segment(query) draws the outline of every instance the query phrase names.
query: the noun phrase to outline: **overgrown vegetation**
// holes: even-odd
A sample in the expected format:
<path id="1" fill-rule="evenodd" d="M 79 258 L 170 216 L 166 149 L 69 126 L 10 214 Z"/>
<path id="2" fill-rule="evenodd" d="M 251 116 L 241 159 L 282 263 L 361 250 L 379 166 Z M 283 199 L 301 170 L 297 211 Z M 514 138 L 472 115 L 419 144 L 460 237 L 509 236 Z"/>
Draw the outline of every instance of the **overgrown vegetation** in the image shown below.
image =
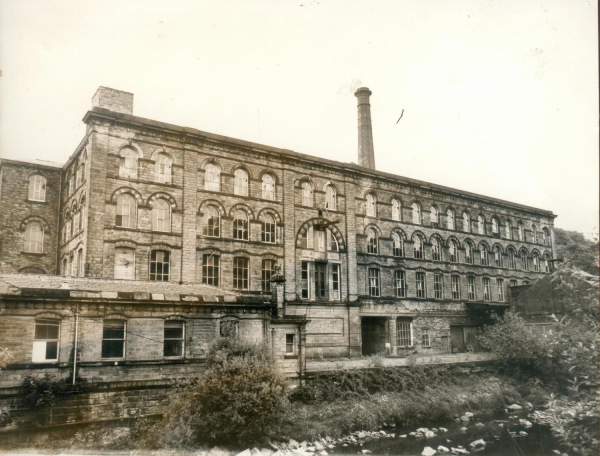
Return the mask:
<path id="1" fill-rule="evenodd" d="M 207 371 L 199 377 L 182 385 L 174 395 L 163 419 L 149 427 L 142 441 L 142 446 L 158 448 L 194 448 L 201 444 L 241 444 L 248 445 L 276 435 L 285 413 L 287 402 L 285 390 L 286 384 L 285 380 L 274 364 L 270 351 L 266 345 L 246 340 L 233 338 L 221 338 L 209 350 Z"/>
<path id="2" fill-rule="evenodd" d="M 554 228 L 556 252 L 558 257 L 562 259 L 567 263 L 591 274 L 598 275 L 599 272 L 598 263 L 599 242 L 598 244 L 597 233 L 594 239 L 589 240 L 580 232 L 564 230 L 559 228 Z"/>
<path id="3" fill-rule="evenodd" d="M 503 363 L 505 372 L 523 379 L 523 372 L 536 377 L 554 391 L 553 395 L 547 398 L 546 410 L 538 413 L 539 422 L 550 425 L 555 435 L 570 449 L 578 454 L 599 454 L 599 442 L 598 361 L 598 290 L 577 269 L 567 267 L 553 272 L 551 279 L 554 295 L 565 315 L 556 321 L 554 331 L 542 335 L 529 332 L 522 317 L 511 312 L 496 318 L 495 324 L 486 328 L 480 339 L 480 344 L 497 354 Z"/>

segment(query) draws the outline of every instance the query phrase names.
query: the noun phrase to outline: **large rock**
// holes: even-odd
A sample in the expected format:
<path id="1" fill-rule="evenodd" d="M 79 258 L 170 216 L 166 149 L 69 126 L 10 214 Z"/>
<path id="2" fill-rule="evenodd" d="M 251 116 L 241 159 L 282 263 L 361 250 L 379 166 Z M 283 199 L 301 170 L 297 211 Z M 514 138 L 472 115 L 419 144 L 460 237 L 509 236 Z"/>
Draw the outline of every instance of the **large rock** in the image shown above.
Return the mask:
<path id="1" fill-rule="evenodd" d="M 418 433 L 420 433 L 424 434 L 430 430 L 427 428 L 420 428 L 415 431 Z"/>
<path id="2" fill-rule="evenodd" d="M 436 434 L 432 431 L 428 431 L 424 433 L 424 436 L 427 438 L 432 438 L 436 436 Z"/>
<path id="3" fill-rule="evenodd" d="M 450 451 L 447 447 L 440 445 L 439 445 L 437 449 L 437 452 L 441 454 L 449 453 Z"/>
<path id="4" fill-rule="evenodd" d="M 424 448 L 421 454 L 423 456 L 432 456 L 436 454 L 437 452 L 436 450 L 431 447 L 428 446 Z"/>
<path id="5" fill-rule="evenodd" d="M 299 443 L 293 439 L 290 439 L 288 442 L 288 446 L 292 449 L 299 448 Z"/>
<path id="6" fill-rule="evenodd" d="M 521 406 L 517 404 L 513 404 L 507 407 L 507 409 L 514 411 L 518 411 L 522 410 L 522 406 Z"/>
<path id="7" fill-rule="evenodd" d="M 223 449 L 217 446 L 215 446 L 209 451 L 208 455 L 211 456 L 230 456 L 230 455 L 229 451 Z"/>
<path id="8" fill-rule="evenodd" d="M 469 444 L 469 449 L 470 447 L 471 451 L 476 452 L 482 451 L 486 448 L 486 443 L 483 439 L 479 439 Z"/>
<path id="9" fill-rule="evenodd" d="M 451 450 L 452 453 L 455 454 L 469 454 L 471 453 L 463 448 L 458 448 L 452 447 Z"/>
<path id="10" fill-rule="evenodd" d="M 248 449 L 245 450 L 237 454 L 236 456 L 251 456 L 252 454 L 250 450 Z"/>

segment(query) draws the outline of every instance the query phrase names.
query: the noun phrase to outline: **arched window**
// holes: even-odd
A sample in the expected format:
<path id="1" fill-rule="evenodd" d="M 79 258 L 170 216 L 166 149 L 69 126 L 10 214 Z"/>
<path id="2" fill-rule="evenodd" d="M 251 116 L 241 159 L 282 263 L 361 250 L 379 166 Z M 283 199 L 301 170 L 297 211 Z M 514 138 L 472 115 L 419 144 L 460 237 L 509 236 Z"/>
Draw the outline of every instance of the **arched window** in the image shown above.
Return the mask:
<path id="1" fill-rule="evenodd" d="M 495 246 L 494 249 L 494 257 L 495 265 L 498 267 L 503 267 L 502 254 L 502 252 L 500 246 Z"/>
<path id="2" fill-rule="evenodd" d="M 248 196 L 248 175 L 246 171 L 242 169 L 237 169 L 234 173 L 234 194 L 240 196 Z"/>
<path id="3" fill-rule="evenodd" d="M 401 236 L 396 232 L 394 232 L 393 234 L 392 232 L 393 250 L 393 256 L 397 257 L 401 257 L 404 256 L 404 249 L 403 240 Z"/>
<path id="4" fill-rule="evenodd" d="M 24 251 L 30 253 L 43 253 L 44 232 L 42 225 L 38 222 L 33 221 L 28 223 L 25 230 L 24 245 Z"/>
<path id="5" fill-rule="evenodd" d="M 421 224 L 421 219 L 422 221 L 421 214 L 421 209 L 418 203 L 416 203 L 416 202 L 412 204 L 412 222 L 415 224 Z"/>
<path id="6" fill-rule="evenodd" d="M 79 219 L 80 225 L 78 229 L 83 230 L 86 225 L 85 215 L 86 213 L 86 203 L 85 196 L 81 199 L 80 206 L 80 221 Z"/>
<path id="7" fill-rule="evenodd" d="M 135 199 L 129 194 L 126 193 L 118 195 L 116 202 L 117 202 L 116 221 L 115 225 L 118 227 L 132 228 L 136 228 L 137 224 L 137 205 Z"/>
<path id="8" fill-rule="evenodd" d="M 205 208 L 203 218 L 203 226 L 202 231 L 204 236 L 211 237 L 220 237 L 220 225 L 221 221 L 220 212 L 218 208 L 214 206 L 210 205 Z"/>
<path id="9" fill-rule="evenodd" d="M 527 271 L 529 267 L 527 252 L 526 250 L 521 250 L 520 256 L 521 262 L 521 269 L 525 271 Z"/>
<path id="10" fill-rule="evenodd" d="M 481 262 L 480 264 L 484 266 L 488 266 L 489 264 L 489 253 L 487 245 L 481 243 L 480 248 L 480 254 Z"/>
<path id="11" fill-rule="evenodd" d="M 172 162 L 171 158 L 164 154 L 159 154 L 155 163 L 155 181 L 162 183 L 171 183 L 172 179 Z"/>
<path id="12" fill-rule="evenodd" d="M 337 210 L 337 199 L 336 190 L 331 185 L 327 185 L 325 189 L 326 193 L 326 209 L 331 210 Z"/>
<path id="13" fill-rule="evenodd" d="M 76 203 L 74 203 L 72 208 L 73 214 L 73 219 L 72 232 L 75 233 L 79 230 L 80 226 L 80 215 L 81 215 L 77 209 Z"/>
<path id="14" fill-rule="evenodd" d="M 462 214 L 463 222 L 463 231 L 468 233 L 469 231 L 470 233 L 470 216 L 467 212 L 463 212 Z"/>
<path id="15" fill-rule="evenodd" d="M 65 242 L 69 240 L 71 237 L 72 231 L 72 224 L 71 215 L 68 209 L 65 215 L 64 219 L 65 223 Z"/>
<path id="16" fill-rule="evenodd" d="M 508 259 L 508 267 L 511 269 L 516 269 L 516 256 L 515 251 L 511 248 L 510 247 L 507 251 Z"/>
<path id="17" fill-rule="evenodd" d="M 449 258 L 450 262 L 455 263 L 459 262 L 458 261 L 458 247 L 455 240 L 451 239 L 450 239 L 448 243 L 449 249 Z"/>
<path id="18" fill-rule="evenodd" d="M 518 233 L 519 241 L 523 242 L 525 238 L 525 235 L 524 226 L 522 222 L 519 222 L 518 225 Z"/>
<path id="19" fill-rule="evenodd" d="M 495 234 L 499 232 L 499 228 L 498 219 L 495 217 L 493 217 L 492 220 L 492 232 Z"/>
<path id="20" fill-rule="evenodd" d="M 272 176 L 268 174 L 264 174 L 262 178 L 262 198 L 269 200 L 275 200 L 275 181 Z"/>
<path id="21" fill-rule="evenodd" d="M 465 241 L 465 262 L 468 264 L 473 264 L 474 262 L 474 248 L 471 242 L 467 241 L 466 243 Z"/>
<path id="22" fill-rule="evenodd" d="M 430 209 L 430 219 L 431 223 L 439 223 L 439 217 L 437 208 L 435 206 L 431 206 Z"/>
<path id="23" fill-rule="evenodd" d="M 447 212 L 447 229 L 452 230 L 456 229 L 455 228 L 455 214 L 453 210 L 452 209 L 448 209 Z"/>
<path id="24" fill-rule="evenodd" d="M 372 228 L 371 228 L 367 230 L 367 253 L 372 254 L 378 254 L 378 239 L 376 231 Z"/>
<path id="25" fill-rule="evenodd" d="M 119 176 L 126 178 L 138 178 L 138 154 L 133 149 L 129 148 L 122 149 L 120 154 L 123 159 L 121 162 L 119 169 Z"/>
<path id="26" fill-rule="evenodd" d="M 168 201 L 164 199 L 160 198 L 154 201 L 152 212 L 152 231 L 171 232 L 171 207 Z"/>
<path id="27" fill-rule="evenodd" d="M 548 246 L 550 246 L 550 238 L 548 229 L 545 226 L 542 230 L 542 235 L 543 245 Z"/>
<path id="28" fill-rule="evenodd" d="M 510 220 L 507 220 L 506 223 L 506 238 L 508 239 L 512 239 L 512 224 Z"/>
<path id="29" fill-rule="evenodd" d="M 479 234 L 484 235 L 485 233 L 485 220 L 483 216 L 479 214 L 478 219 L 478 232 Z"/>
<path id="30" fill-rule="evenodd" d="M 392 201 L 392 219 L 395 221 L 401 221 L 401 204 L 398 200 L 394 199 Z"/>
<path id="31" fill-rule="evenodd" d="M 35 175 L 29 178 L 29 184 L 28 199 L 34 201 L 39 201 L 44 202 L 46 198 L 46 180 L 43 176 Z"/>
<path id="32" fill-rule="evenodd" d="M 248 216 L 245 211 L 239 209 L 235 211 L 233 225 L 233 235 L 234 239 L 241 240 L 249 240 L 249 232 L 248 227 L 249 223 L 248 220 Z"/>
<path id="33" fill-rule="evenodd" d="M 414 258 L 421 259 L 425 258 L 424 257 L 423 252 L 423 247 L 424 243 L 420 235 L 415 235 L 414 238 Z"/>
<path id="34" fill-rule="evenodd" d="M 75 174 L 73 173 L 69 178 L 69 195 L 73 194 L 75 190 Z"/>
<path id="35" fill-rule="evenodd" d="M 550 256 L 547 254 L 545 254 L 544 257 L 544 272 L 549 273 L 550 271 Z"/>
<path id="36" fill-rule="evenodd" d="M 339 250 L 339 245 L 337 240 L 334 234 L 329 230 L 328 229 L 330 242 L 329 246 L 329 250 L 331 251 L 338 252 Z"/>
<path id="37" fill-rule="evenodd" d="M 537 243 L 538 242 L 537 229 L 536 225 L 534 223 L 532 226 L 532 241 L 533 243 Z"/>
<path id="38" fill-rule="evenodd" d="M 366 216 L 372 217 L 376 217 L 377 213 L 376 208 L 376 201 L 375 197 L 371 194 L 367 194 L 366 197 Z"/>
<path id="39" fill-rule="evenodd" d="M 276 222 L 274 217 L 269 214 L 265 214 L 262 218 L 261 234 L 261 238 L 262 242 L 271 243 L 276 243 Z"/>
<path id="40" fill-rule="evenodd" d="M 313 205 L 313 189 L 312 185 L 308 182 L 303 182 L 301 186 L 302 192 L 302 205 L 308 207 L 312 207 Z"/>
<path id="41" fill-rule="evenodd" d="M 83 248 L 80 248 L 78 253 L 79 267 L 79 276 L 81 277 L 85 277 L 85 270 L 84 253 Z"/>
<path id="42" fill-rule="evenodd" d="M 441 246 L 439 240 L 435 237 L 431 239 L 432 253 L 432 260 L 435 261 L 441 261 L 442 257 L 441 256 Z"/>
<path id="43" fill-rule="evenodd" d="M 220 175 L 221 171 L 219 167 L 213 164 L 207 164 L 205 170 L 205 190 L 220 192 Z"/>
<path id="44" fill-rule="evenodd" d="M 539 256 L 537 252 L 534 252 L 532 255 L 532 259 L 533 269 L 535 272 L 540 272 Z"/>

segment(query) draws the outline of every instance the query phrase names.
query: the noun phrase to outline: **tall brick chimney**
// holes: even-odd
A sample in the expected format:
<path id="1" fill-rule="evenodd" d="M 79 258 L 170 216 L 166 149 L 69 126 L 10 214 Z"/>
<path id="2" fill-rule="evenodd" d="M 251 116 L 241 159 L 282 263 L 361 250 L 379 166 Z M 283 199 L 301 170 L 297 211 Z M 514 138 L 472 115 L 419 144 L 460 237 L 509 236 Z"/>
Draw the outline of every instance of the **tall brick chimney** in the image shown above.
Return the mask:
<path id="1" fill-rule="evenodd" d="M 133 94 L 131 93 L 100 86 L 96 92 L 92 99 L 92 108 L 98 107 L 121 113 L 133 115 Z"/>
<path id="2" fill-rule="evenodd" d="M 372 93 L 367 87 L 361 87 L 356 90 L 355 95 L 358 100 L 358 164 L 363 167 L 370 169 L 375 169 L 374 149 L 371 120 L 370 103 L 369 99 Z"/>

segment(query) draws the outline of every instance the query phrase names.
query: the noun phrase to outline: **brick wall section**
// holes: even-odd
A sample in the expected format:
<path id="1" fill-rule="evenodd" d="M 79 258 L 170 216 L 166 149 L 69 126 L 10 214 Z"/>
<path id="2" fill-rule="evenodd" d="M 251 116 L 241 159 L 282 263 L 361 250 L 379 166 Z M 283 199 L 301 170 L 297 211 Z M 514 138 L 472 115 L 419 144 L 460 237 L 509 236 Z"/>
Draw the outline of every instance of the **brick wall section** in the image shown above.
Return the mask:
<path id="1" fill-rule="evenodd" d="M 0 272 L 14 273 L 27 268 L 36 268 L 50 274 L 56 273 L 57 257 L 57 239 L 59 227 L 58 214 L 60 201 L 61 183 L 61 169 L 52 167 L 7 160 L 1 160 L 0 168 Z M 28 220 L 36 220 L 41 222 L 44 229 L 43 253 L 24 253 L 24 245 L 25 225 Z M 44 202 L 32 201 L 28 200 L 29 178 L 34 175 L 42 175 L 46 180 L 46 197 Z"/>

